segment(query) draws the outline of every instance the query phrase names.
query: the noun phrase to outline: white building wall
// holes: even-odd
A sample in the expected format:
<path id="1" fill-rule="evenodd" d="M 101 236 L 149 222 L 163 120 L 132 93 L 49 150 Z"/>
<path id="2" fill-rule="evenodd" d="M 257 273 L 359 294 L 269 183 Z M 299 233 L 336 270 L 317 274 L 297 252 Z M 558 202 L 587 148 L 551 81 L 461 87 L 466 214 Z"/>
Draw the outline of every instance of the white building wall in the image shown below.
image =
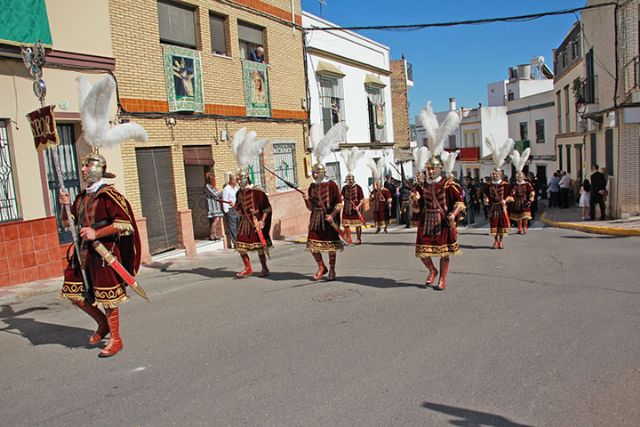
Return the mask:
<path id="1" fill-rule="evenodd" d="M 514 95 L 514 100 L 525 97 L 552 90 L 554 85 L 553 80 L 543 80 L 521 79 L 509 81 L 507 85 L 507 93 L 512 92 Z"/>
<path id="2" fill-rule="evenodd" d="M 496 106 L 494 107 L 484 107 L 480 109 L 481 133 L 481 146 L 480 155 L 481 159 L 489 158 L 482 161 L 481 172 L 481 176 L 487 176 L 495 166 L 491 158 L 491 153 L 487 145 L 485 140 L 488 135 L 492 135 L 494 140 L 499 143 L 503 142 L 509 137 L 508 134 L 507 106 Z"/>
<path id="3" fill-rule="evenodd" d="M 374 75 L 386 85 L 382 88 L 385 104 L 385 137 L 379 142 L 393 144 L 393 124 L 390 73 L 389 48 L 372 40 L 348 31 L 340 31 L 322 32 L 309 32 L 306 42 L 311 51 L 307 56 L 307 60 L 310 102 L 310 120 L 312 124 L 321 123 L 321 109 L 320 90 L 316 68 L 320 61 L 333 65 L 343 73 L 342 83 L 344 102 L 344 119 L 348 129 L 345 144 L 357 144 L 366 154 L 359 163 L 357 169 L 354 173 L 356 180 L 364 189 L 371 174 L 366 165 L 369 158 L 385 158 L 390 163 L 394 161 L 393 146 L 381 147 L 376 143 L 374 148 L 366 146 L 370 143 L 370 137 L 367 95 L 365 88 L 366 75 Z M 321 27 L 334 25 L 308 13 L 303 13 L 302 22 L 305 27 L 314 26 Z M 347 171 L 341 155 L 334 153 L 325 162 L 341 162 L 341 178 L 343 182 Z M 399 180 L 400 176 L 390 165 L 386 171 Z"/>
<path id="4" fill-rule="evenodd" d="M 488 106 L 504 106 L 507 98 L 506 96 L 507 92 L 506 86 L 508 82 L 507 80 L 503 80 L 488 84 L 487 90 L 488 92 Z"/>

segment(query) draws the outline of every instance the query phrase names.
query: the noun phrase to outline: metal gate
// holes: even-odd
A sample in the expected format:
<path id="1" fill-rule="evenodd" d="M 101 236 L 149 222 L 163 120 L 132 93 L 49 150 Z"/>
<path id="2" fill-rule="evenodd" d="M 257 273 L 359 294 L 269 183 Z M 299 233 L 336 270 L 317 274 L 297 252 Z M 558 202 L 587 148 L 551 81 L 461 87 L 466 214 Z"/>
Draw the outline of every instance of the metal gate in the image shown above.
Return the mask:
<path id="1" fill-rule="evenodd" d="M 136 154 L 142 211 L 143 215 L 147 220 L 147 230 L 150 253 L 155 254 L 174 249 L 178 243 L 176 223 L 177 212 L 173 178 L 170 148 L 145 148 L 136 150 Z"/>

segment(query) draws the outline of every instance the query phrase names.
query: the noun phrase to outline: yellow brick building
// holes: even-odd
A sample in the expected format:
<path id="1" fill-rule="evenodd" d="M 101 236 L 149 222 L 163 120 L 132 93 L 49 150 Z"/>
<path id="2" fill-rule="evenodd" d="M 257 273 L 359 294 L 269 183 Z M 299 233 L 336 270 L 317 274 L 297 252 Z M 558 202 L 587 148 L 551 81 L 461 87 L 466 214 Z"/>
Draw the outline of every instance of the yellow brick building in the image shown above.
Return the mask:
<path id="1" fill-rule="evenodd" d="M 306 93 L 301 31 L 295 27 L 301 23 L 300 0 L 190 0 L 178 2 L 162 0 L 112 0 L 109 4 L 113 53 L 116 64 L 115 74 L 118 84 L 119 120 L 140 123 L 147 131 L 150 139 L 145 143 L 124 143 L 122 153 L 126 194 L 139 220 L 143 242 L 144 257 L 172 248 L 185 248 L 187 255 L 196 252 L 194 238 L 202 238 L 206 215 L 201 198 L 207 172 L 213 171 L 220 189 L 228 172 L 237 170 L 231 147 L 232 136 L 241 126 L 256 131 L 259 137 L 271 140 L 254 169 L 256 182 L 269 193 L 274 210 L 272 235 L 276 238 L 303 232 L 306 225 L 306 212 L 300 195 L 277 182 L 263 167 L 280 170 L 285 167 L 290 178 L 303 188 L 310 182 L 305 175 Z M 246 69 L 255 65 L 248 57 L 257 44 L 265 48 L 264 75 L 270 105 L 266 112 L 256 113 L 246 99 L 250 82 Z M 181 96 L 180 80 L 172 80 L 171 72 L 178 54 L 172 53 L 167 67 L 167 52 L 186 52 L 187 65 L 182 69 L 192 79 Z M 177 111 L 172 105 L 173 89 L 176 99 L 195 99 L 202 93 L 203 102 L 191 111 Z"/>

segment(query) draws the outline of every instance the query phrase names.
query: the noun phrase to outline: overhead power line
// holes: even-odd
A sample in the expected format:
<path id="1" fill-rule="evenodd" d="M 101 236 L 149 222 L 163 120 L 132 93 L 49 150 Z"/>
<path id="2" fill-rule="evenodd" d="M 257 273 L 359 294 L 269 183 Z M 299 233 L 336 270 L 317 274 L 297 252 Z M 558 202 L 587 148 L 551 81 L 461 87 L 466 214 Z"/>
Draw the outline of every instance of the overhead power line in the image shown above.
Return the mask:
<path id="1" fill-rule="evenodd" d="M 529 21 L 549 16 L 569 14 L 573 14 L 581 11 L 611 6 L 617 6 L 617 2 L 608 2 L 595 5 L 580 7 L 576 8 L 552 11 L 538 13 L 525 15 L 481 19 L 434 23 L 416 24 L 394 25 L 355 26 L 345 27 L 330 26 L 326 27 L 305 27 L 304 31 L 323 31 L 346 30 L 385 30 L 414 31 L 428 28 L 447 27 L 466 25 L 478 25 L 502 22 L 522 22 Z"/>

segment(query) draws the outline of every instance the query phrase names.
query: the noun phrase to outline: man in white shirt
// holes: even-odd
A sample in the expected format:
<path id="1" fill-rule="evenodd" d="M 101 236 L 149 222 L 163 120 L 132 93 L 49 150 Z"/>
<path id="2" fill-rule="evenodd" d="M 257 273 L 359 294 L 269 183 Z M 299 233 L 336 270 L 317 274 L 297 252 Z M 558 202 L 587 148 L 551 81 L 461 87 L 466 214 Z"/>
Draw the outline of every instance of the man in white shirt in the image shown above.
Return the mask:
<path id="1" fill-rule="evenodd" d="M 570 177 L 566 171 L 562 171 L 562 176 L 559 182 L 560 192 L 560 207 L 564 209 L 569 208 L 569 199 Z"/>
<path id="2" fill-rule="evenodd" d="M 236 176 L 230 173 L 228 183 L 224 188 L 222 196 L 224 200 L 229 202 L 231 204 L 223 203 L 224 216 L 227 223 L 228 231 L 233 245 L 235 246 L 237 233 L 237 227 L 239 218 L 236 211 L 233 207 L 236 202 L 236 194 L 239 189 Z"/>

